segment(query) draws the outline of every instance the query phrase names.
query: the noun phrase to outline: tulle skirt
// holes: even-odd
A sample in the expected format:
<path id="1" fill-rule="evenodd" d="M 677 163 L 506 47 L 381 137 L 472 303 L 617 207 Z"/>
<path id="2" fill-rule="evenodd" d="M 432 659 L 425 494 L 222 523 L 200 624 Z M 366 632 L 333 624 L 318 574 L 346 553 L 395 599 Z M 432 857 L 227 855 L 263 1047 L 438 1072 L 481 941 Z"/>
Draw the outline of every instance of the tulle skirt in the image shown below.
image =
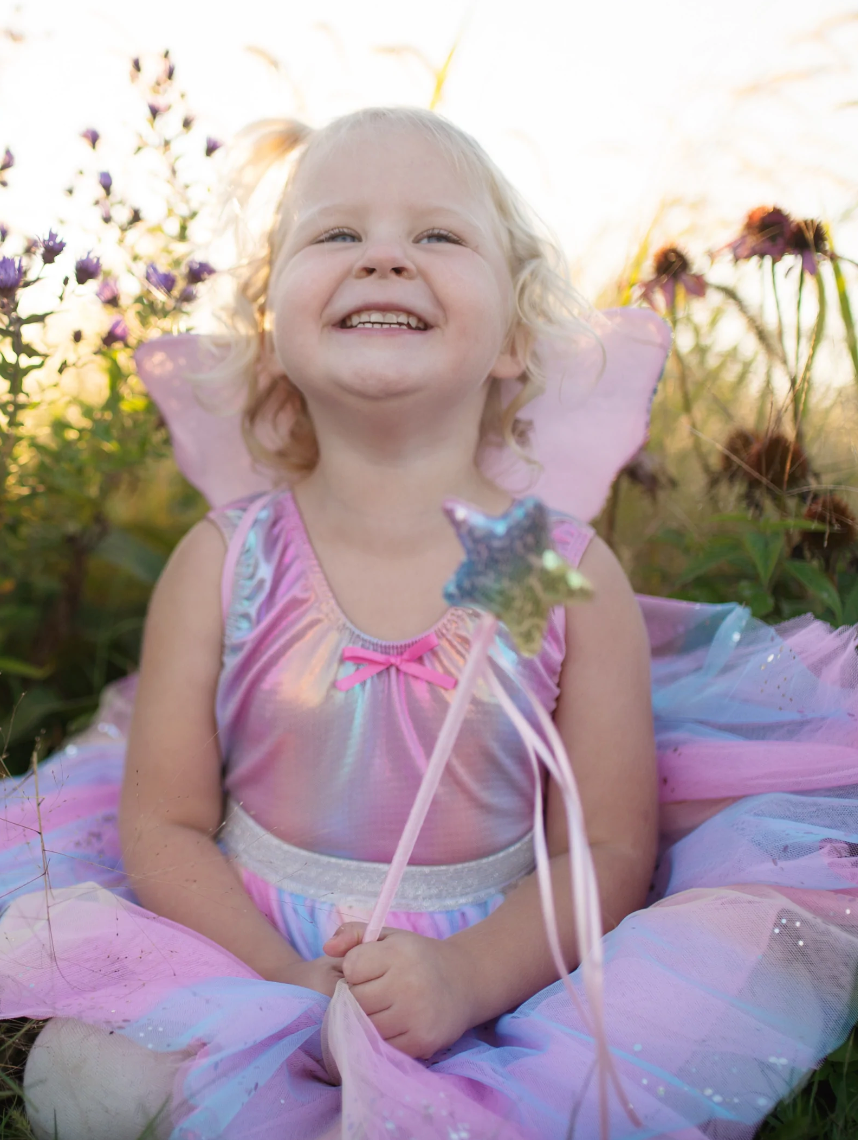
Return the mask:
<path id="1" fill-rule="evenodd" d="M 855 628 L 836 631 L 807 617 L 770 629 L 736 606 L 710 606 L 641 598 L 653 649 L 653 686 L 662 797 L 662 844 L 649 904 L 605 936 L 606 1030 L 623 1091 L 643 1124 L 636 1126 L 613 1096 L 610 1126 L 612 1140 L 749 1138 L 774 1104 L 843 1039 L 858 1016 L 858 665 Z M 575 1137 L 599 1136 L 593 1040 L 559 981 L 425 1062 L 413 1061 L 367 1032 L 359 1012 L 342 1028 L 356 1043 L 340 1087 L 332 1084 L 323 1061 L 320 1030 L 328 999 L 308 989 L 265 981 L 205 937 L 139 908 L 121 870 L 116 813 L 133 679 L 107 689 L 97 722 L 26 778 L 4 780 L 0 844 L 0 1017 L 73 1017 L 118 1031 L 148 1050 L 190 1050 L 177 1075 L 171 1108 L 172 1140 L 366 1138 L 370 1140 L 566 1140 L 573 1118 Z M 312 958 L 346 915 L 330 902 L 286 893 L 245 871 L 245 885 L 259 907 L 305 958 Z M 447 912 L 391 915 L 390 924 L 439 938 L 480 920 L 503 900 L 499 894 L 485 903 Z"/>

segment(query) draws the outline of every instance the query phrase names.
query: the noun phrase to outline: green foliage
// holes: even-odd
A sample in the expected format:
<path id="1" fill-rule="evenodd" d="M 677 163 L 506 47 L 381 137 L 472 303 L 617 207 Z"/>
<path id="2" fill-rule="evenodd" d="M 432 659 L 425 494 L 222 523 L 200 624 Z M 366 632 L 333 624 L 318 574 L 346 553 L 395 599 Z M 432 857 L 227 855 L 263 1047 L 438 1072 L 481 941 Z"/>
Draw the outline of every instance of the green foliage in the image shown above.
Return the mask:
<path id="1" fill-rule="evenodd" d="M 152 335 L 182 328 L 195 291 L 195 276 L 188 276 L 194 223 L 209 188 L 183 173 L 187 159 L 205 151 L 165 56 L 155 62 L 150 83 L 140 80 L 141 116 L 147 116 L 136 136 L 135 162 L 144 163 L 154 198 L 150 222 L 110 184 L 100 184 L 96 204 L 99 232 L 95 241 L 104 269 L 99 286 L 99 266 L 82 285 L 72 284 L 72 257 L 65 250 L 53 261 L 42 256 L 38 241 L 17 240 L 24 276 L 19 288 L 0 297 L 0 460 L 0 751 L 11 771 L 22 771 L 35 748 L 39 756 L 58 744 L 70 725 L 92 713 L 104 683 L 135 668 L 147 597 L 173 544 L 204 507 L 172 468 L 165 429 L 135 374 L 133 349 Z M 93 172 L 80 175 L 71 197 L 87 199 L 97 183 Z M 69 265 L 61 282 L 53 276 L 66 259 Z M 5 240 L 1 253 L 14 249 L 15 237 Z"/>

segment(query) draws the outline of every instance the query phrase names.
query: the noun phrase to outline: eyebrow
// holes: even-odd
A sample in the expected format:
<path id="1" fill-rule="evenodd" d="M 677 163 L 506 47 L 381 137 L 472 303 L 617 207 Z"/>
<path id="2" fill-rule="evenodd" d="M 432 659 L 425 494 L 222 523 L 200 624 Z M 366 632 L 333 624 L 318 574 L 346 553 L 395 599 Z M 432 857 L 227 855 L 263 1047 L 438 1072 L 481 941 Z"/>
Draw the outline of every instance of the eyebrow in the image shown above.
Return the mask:
<path id="1" fill-rule="evenodd" d="M 355 207 L 354 203 L 340 202 L 342 203 L 326 203 L 294 217 L 293 224 L 295 230 L 305 227 L 325 216 L 331 214 L 335 215 L 361 208 Z M 427 205 L 419 208 L 416 212 L 420 214 L 446 215 L 472 226 L 484 232 L 486 227 L 478 221 L 476 216 L 449 206 L 437 206 Z"/>

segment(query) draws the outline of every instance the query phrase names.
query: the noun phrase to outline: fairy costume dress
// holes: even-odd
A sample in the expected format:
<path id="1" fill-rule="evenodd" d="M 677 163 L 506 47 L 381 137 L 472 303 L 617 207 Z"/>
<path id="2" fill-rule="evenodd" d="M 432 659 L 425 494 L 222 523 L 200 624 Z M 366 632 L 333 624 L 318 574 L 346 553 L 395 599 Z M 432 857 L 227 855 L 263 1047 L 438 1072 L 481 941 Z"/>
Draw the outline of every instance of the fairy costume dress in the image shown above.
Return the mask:
<path id="1" fill-rule="evenodd" d="M 663 815 L 660 856 L 648 908 L 631 914 L 604 938 L 606 1030 L 615 1070 L 642 1124 L 634 1126 L 615 1097 L 611 1105 L 610 1137 L 746 1138 L 779 1098 L 845 1036 L 858 1014 L 858 660 L 855 629 L 833 630 L 809 617 L 767 628 L 741 607 L 640 598 L 652 646 L 653 694 Z M 327 1137 L 561 1140 L 575 1112 L 576 1136 L 598 1136 L 591 1033 L 558 981 L 488 1025 L 477 1026 L 426 1063 L 410 1059 L 356 1025 L 354 1053 L 340 1087 L 331 1083 L 319 1031 L 329 999 L 309 989 L 261 980 L 251 969 L 197 933 L 140 908 L 122 872 L 115 817 L 134 679 L 109 687 L 95 723 L 27 778 L 6 780 L 0 841 L 0 1017 L 72 1017 L 114 1030 L 151 1051 L 189 1051 L 176 1076 L 171 1108 L 172 1140 L 254 1137 L 317 1140 Z M 335 602 L 289 490 L 271 491 L 239 447 L 236 420 L 209 418 L 190 398 L 183 374 L 199 363 L 195 338 L 179 337 L 148 345 L 140 354 L 141 372 L 169 421 L 179 462 L 218 504 L 211 514 L 228 544 L 223 583 L 225 634 L 216 710 L 228 803 L 219 841 L 258 907 L 305 958 L 313 958 L 343 919 L 367 917 L 470 645 L 478 612 L 453 606 L 432 630 L 408 643 L 384 644 L 353 628 Z M 442 938 L 485 917 L 534 864 L 530 827 L 535 788 L 518 739 L 487 686 L 478 686 L 388 923 Z M 643 310 L 619 310 L 599 318 L 606 366 L 595 388 L 585 382 L 598 356 L 581 345 L 573 361 L 581 398 L 564 405 L 556 357 L 548 393 L 532 411 L 554 546 L 572 565 L 578 564 L 610 477 L 639 443 L 670 340 L 662 322 Z M 551 713 L 567 644 L 563 608 L 556 608 L 538 656 L 523 659 L 501 627 L 492 650 L 492 669 L 523 716 L 538 730 L 524 687 Z M 513 482 L 502 455 L 494 462 L 499 481 Z"/>

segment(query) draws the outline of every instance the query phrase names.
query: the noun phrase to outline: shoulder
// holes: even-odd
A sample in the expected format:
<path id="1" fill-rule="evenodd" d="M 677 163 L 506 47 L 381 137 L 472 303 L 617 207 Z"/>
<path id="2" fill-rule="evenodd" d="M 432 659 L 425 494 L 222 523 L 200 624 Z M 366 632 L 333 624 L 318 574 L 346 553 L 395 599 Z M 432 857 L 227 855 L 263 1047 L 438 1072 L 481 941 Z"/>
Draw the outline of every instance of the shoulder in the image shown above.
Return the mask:
<path id="1" fill-rule="evenodd" d="M 649 659 L 648 640 L 642 614 L 630 582 L 617 557 L 606 543 L 596 535 L 592 534 L 580 560 L 579 569 L 593 586 L 593 597 L 585 601 L 570 603 L 566 608 L 567 629 L 570 640 L 586 644 L 599 658 L 619 656 L 630 653 L 638 659 Z"/>
<path id="2" fill-rule="evenodd" d="M 204 627 L 208 629 L 211 623 L 220 624 L 220 585 L 226 552 L 226 543 L 220 530 L 206 516 L 187 532 L 174 549 L 154 589 L 149 609 L 149 625 L 168 624 L 186 630 L 190 626 L 197 632 Z"/>

